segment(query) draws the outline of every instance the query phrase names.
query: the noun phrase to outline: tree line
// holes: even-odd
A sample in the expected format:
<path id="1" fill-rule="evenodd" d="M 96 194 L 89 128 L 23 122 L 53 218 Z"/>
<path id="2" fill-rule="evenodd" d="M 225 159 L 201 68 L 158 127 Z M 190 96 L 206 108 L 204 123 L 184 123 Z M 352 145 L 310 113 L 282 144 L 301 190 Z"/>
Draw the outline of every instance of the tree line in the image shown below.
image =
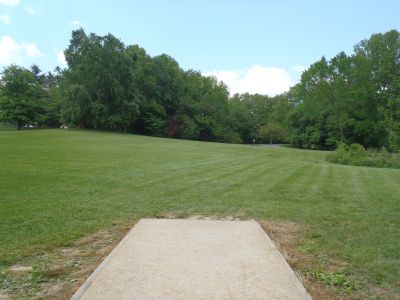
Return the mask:
<path id="1" fill-rule="evenodd" d="M 357 143 L 369 148 L 385 147 L 393 151 L 398 150 L 400 145 L 400 35 L 398 31 L 394 30 L 381 34 L 374 34 L 370 38 L 362 41 L 354 47 L 354 54 L 348 56 L 343 51 L 327 62 L 324 57 L 310 66 L 302 75 L 300 83 L 288 93 L 295 99 L 295 108 L 290 116 L 291 141 L 298 147 L 313 148 L 332 148 L 340 142 L 349 144 Z"/>
<path id="2" fill-rule="evenodd" d="M 34 65 L 29 69 L 14 65 L 4 68 L 0 81 L 0 122 L 14 124 L 19 128 L 29 123 L 39 127 L 58 127 L 62 124 L 74 127 L 111 130 L 175 138 L 236 143 L 271 142 L 289 142 L 298 147 L 314 149 L 333 149 L 340 143 L 359 143 L 366 147 L 385 147 L 393 151 L 398 150 L 400 145 L 400 33 L 394 30 L 381 34 L 375 34 L 357 44 L 351 56 L 341 52 L 329 61 L 323 57 L 303 72 L 300 82 L 285 93 L 274 97 L 256 94 L 237 94 L 230 96 L 226 85 L 212 77 L 206 77 L 194 70 L 183 70 L 173 58 L 165 54 L 152 57 L 142 48 L 137 45 L 126 45 L 111 34 L 100 36 L 80 29 L 73 32 L 68 48 L 64 52 L 68 67 L 62 70 L 58 67 L 54 72 L 42 73 L 38 66 Z"/>

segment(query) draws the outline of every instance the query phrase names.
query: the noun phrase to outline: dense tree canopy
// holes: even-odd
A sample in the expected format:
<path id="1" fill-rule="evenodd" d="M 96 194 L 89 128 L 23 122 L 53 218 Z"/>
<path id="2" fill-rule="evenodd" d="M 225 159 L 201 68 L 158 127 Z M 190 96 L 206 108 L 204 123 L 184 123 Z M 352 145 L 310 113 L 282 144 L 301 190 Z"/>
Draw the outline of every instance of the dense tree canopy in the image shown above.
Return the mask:
<path id="1" fill-rule="evenodd" d="M 290 116 L 290 125 L 292 136 L 292 142 L 299 147 L 314 148 L 333 148 L 338 142 L 359 143 L 367 147 L 380 147 L 384 146 L 392 150 L 398 149 L 400 134 L 399 119 L 400 99 L 400 33 L 394 30 L 383 34 L 375 34 L 368 40 L 364 40 L 355 46 L 355 53 L 349 57 L 344 53 L 340 53 L 329 61 L 323 58 L 312 65 L 303 74 L 295 92 L 295 96 L 297 103 L 296 108 Z"/>
<path id="2" fill-rule="evenodd" d="M 176 138 L 240 143 L 267 142 L 289 142 L 298 147 L 316 149 L 333 149 L 340 142 L 361 144 L 366 147 L 385 147 L 393 152 L 400 148 L 400 33 L 394 30 L 381 34 L 375 34 L 355 45 L 353 54 L 349 55 L 342 52 L 329 60 L 324 57 L 310 66 L 302 75 L 300 82 L 286 93 L 273 97 L 255 94 L 237 94 L 230 97 L 226 86 L 212 77 L 206 77 L 193 70 L 183 70 L 173 58 L 165 54 L 152 57 L 137 45 L 125 45 L 111 34 L 100 36 L 80 29 L 74 31 L 65 55 L 68 66 L 65 70 L 56 69 L 54 73 L 43 74 L 36 64 L 29 70 L 13 65 L 3 69 L 0 84 L 0 122 L 14 124 L 19 128 L 27 124 L 54 127 L 62 123 L 74 127 L 113 130 Z"/>
<path id="3" fill-rule="evenodd" d="M 59 123 L 59 114 L 60 108 L 55 88 L 57 84 L 58 76 L 51 73 L 46 74 L 42 74 L 38 66 L 33 65 L 30 70 L 14 65 L 12 65 L 4 69 L 0 82 L 0 119 L 2 122 L 15 124 L 19 130 L 23 125 L 35 126 L 57 126 Z"/>

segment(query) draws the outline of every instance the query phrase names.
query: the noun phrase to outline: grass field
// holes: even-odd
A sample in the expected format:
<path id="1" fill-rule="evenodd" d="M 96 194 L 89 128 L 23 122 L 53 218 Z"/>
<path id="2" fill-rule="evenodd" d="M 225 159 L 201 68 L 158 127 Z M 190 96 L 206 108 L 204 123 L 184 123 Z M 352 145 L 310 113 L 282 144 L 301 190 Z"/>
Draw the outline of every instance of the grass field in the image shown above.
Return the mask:
<path id="1" fill-rule="evenodd" d="M 273 148 L 173 140 L 103 132 L 64 130 L 34 130 L 30 131 L 0 131 L 0 264 L 9 265 L 29 256 L 69 244 L 76 239 L 116 223 L 147 217 L 156 217 L 172 211 L 185 217 L 192 214 L 227 216 L 248 218 L 286 220 L 306 225 L 308 229 L 305 247 L 323 257 L 339 259 L 347 263 L 352 276 L 375 286 L 390 288 L 400 292 L 400 170 L 335 165 L 327 162 L 325 152 L 299 150 L 287 148 Z"/>

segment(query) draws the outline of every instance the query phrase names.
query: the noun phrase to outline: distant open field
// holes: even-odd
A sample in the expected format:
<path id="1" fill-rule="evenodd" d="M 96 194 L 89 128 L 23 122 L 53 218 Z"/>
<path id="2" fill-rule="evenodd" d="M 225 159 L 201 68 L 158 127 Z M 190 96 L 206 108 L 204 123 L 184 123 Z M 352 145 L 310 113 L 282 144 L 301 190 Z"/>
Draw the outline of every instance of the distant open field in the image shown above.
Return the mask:
<path id="1" fill-rule="evenodd" d="M 400 170 L 335 165 L 325 161 L 326 152 L 297 150 L 283 147 L 274 148 L 174 140 L 104 132 L 69 130 L 31 130 L 27 131 L 0 131 L 0 266 L 10 265 L 30 256 L 70 244 L 77 239 L 117 223 L 129 222 L 144 217 L 156 217 L 171 213 L 185 217 L 193 214 L 289 221 L 305 225 L 307 229 L 304 248 L 322 258 L 326 257 L 344 261 L 351 276 L 372 285 L 400 290 Z"/>

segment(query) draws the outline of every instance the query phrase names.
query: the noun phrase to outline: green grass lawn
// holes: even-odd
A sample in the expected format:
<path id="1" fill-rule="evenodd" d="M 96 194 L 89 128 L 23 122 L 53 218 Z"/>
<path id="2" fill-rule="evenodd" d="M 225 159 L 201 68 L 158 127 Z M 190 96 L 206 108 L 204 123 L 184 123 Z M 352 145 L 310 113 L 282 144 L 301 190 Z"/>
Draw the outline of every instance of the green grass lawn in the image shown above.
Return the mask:
<path id="1" fill-rule="evenodd" d="M 173 140 L 103 132 L 64 130 L 35 130 L 31 131 L 0 131 L 0 263 L 6 266 L 25 257 L 68 244 L 77 238 L 113 224 L 143 217 L 155 217 L 167 212 L 177 212 L 183 215 L 198 214 L 286 220 L 308 225 L 307 239 L 318 254 L 347 261 L 353 274 L 373 284 L 399 289 L 400 267 L 400 170 L 337 165 L 325 162 L 326 152 L 306 151 L 287 148 L 273 148 Z"/>

